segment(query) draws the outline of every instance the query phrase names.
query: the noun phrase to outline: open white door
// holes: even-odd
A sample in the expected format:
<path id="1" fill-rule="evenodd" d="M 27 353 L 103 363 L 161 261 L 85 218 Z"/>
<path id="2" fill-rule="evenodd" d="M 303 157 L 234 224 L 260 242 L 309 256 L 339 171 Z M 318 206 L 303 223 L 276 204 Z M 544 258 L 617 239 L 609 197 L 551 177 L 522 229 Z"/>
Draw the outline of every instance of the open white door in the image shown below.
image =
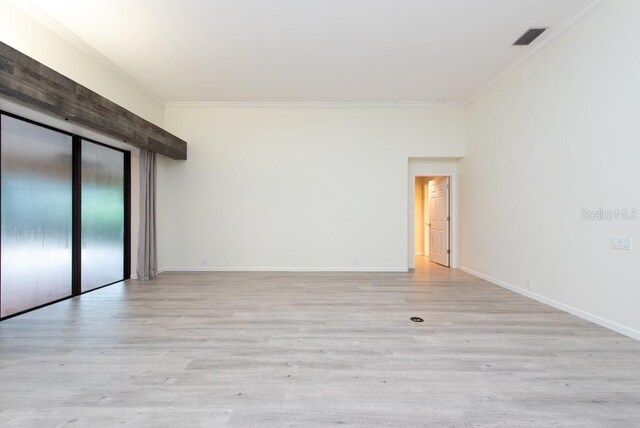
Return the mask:
<path id="1" fill-rule="evenodd" d="M 429 186 L 429 224 L 428 222 L 430 240 L 429 245 L 429 255 L 430 261 L 449 267 L 449 221 L 450 217 L 449 210 L 449 177 L 436 177 L 430 181 Z"/>

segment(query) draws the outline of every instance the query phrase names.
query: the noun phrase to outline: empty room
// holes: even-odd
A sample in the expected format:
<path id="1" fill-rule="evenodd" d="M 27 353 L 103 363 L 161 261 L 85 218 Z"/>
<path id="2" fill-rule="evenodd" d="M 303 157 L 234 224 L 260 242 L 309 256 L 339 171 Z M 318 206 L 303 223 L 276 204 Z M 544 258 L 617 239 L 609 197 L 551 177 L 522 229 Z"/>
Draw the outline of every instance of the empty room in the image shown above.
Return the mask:
<path id="1" fill-rule="evenodd" d="M 309 426 L 456 427 L 640 427 L 640 253 L 634 246 L 640 235 L 640 0 L 0 0 L 0 427 L 296 427 Z"/>

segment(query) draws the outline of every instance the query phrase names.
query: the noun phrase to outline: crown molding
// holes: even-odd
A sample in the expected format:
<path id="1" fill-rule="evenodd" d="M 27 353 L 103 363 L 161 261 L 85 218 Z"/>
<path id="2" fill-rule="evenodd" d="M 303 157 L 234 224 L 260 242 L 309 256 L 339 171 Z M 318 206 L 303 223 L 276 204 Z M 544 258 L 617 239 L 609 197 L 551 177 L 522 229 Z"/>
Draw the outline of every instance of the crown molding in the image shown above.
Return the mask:
<path id="1" fill-rule="evenodd" d="M 165 103 L 165 108 L 420 108 L 436 106 L 453 107 L 462 107 L 466 104 L 462 101 L 430 102 L 432 101 L 420 102 L 405 102 L 400 101 L 396 102 L 169 102 Z"/>
<path id="2" fill-rule="evenodd" d="M 566 18 L 558 25 L 547 30 L 529 50 L 515 60 L 496 76 L 487 81 L 483 84 L 463 103 L 465 106 L 470 104 L 488 90 L 509 74 L 515 69 L 555 39 L 562 34 L 574 24 L 579 21 L 595 8 L 603 3 L 605 0 L 590 0 L 581 7 Z"/>
<path id="3" fill-rule="evenodd" d="M 164 106 L 165 101 L 156 95 L 117 65 L 102 54 L 60 23 L 29 0 L 21 1 L 11 0 L 13 4 L 25 13 L 58 35 L 102 66 L 118 75 L 144 93 L 161 106 Z"/>

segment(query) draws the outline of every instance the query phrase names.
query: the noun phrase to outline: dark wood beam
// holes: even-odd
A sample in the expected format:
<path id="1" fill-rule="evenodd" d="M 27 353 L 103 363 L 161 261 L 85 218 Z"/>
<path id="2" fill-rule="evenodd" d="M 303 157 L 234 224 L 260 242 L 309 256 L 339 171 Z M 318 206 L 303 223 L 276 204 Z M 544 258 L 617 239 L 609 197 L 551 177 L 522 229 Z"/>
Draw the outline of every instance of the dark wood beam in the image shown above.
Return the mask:
<path id="1" fill-rule="evenodd" d="M 153 151 L 173 159 L 183 160 L 187 159 L 187 143 L 157 126 L 59 73 L 0 41 L 0 93 L 31 107 L 51 114 L 86 127 L 136 147 Z"/>

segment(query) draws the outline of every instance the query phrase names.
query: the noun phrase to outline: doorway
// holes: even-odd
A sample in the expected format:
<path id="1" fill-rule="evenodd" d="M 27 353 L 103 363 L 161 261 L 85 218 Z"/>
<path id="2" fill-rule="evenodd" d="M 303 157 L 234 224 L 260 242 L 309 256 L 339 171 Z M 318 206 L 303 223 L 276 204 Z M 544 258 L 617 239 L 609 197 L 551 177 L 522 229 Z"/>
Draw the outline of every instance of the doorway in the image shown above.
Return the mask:
<path id="1" fill-rule="evenodd" d="M 416 266 L 428 263 L 435 263 L 447 267 L 451 265 L 450 249 L 451 221 L 451 190 L 450 176 L 415 176 L 415 183 L 414 207 L 415 211 L 415 248 Z"/>

